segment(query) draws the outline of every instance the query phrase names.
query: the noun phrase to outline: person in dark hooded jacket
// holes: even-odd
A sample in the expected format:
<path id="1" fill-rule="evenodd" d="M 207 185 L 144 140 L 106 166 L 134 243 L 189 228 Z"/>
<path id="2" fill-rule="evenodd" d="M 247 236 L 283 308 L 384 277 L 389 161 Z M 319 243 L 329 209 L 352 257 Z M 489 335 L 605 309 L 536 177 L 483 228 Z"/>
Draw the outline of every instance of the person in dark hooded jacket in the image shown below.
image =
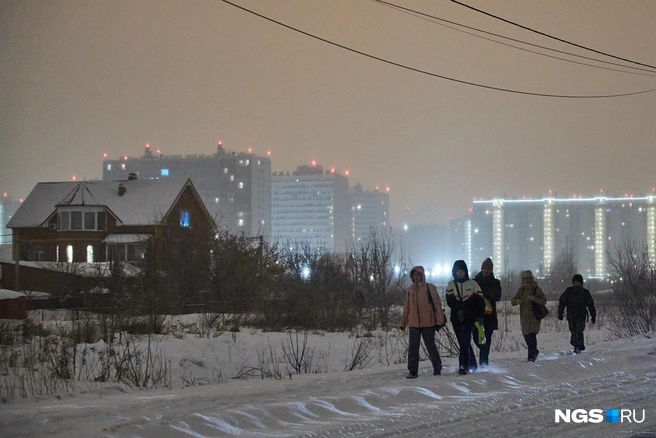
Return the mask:
<path id="1" fill-rule="evenodd" d="M 411 268 L 410 277 L 413 283 L 407 290 L 400 324 L 400 328 L 403 332 L 407 325 L 409 329 L 408 360 L 408 379 L 418 378 L 419 353 L 420 341 L 422 337 L 433 367 L 433 375 L 440 375 L 442 368 L 441 359 L 435 343 L 435 335 L 437 327 L 442 327 L 445 323 L 445 317 L 437 289 L 434 284 L 426 283 L 424 269 L 421 265 Z"/>
<path id="2" fill-rule="evenodd" d="M 579 354 L 585 349 L 584 340 L 584 332 L 587 319 L 589 312 L 591 324 L 595 324 L 596 320 L 596 310 L 594 301 L 589 290 L 583 287 L 583 278 L 581 274 L 575 274 L 572 279 L 572 286 L 567 288 L 559 298 L 558 319 L 563 320 L 564 311 L 567 310 L 567 320 L 571 334 L 570 343 L 574 348 L 574 353 Z"/>
<path id="3" fill-rule="evenodd" d="M 485 301 L 485 310 L 483 319 L 486 342 L 482 344 L 478 342 L 477 330 L 475 330 L 474 337 L 474 342 L 479 350 L 479 362 L 482 367 L 489 365 L 489 353 L 492 341 L 492 337 L 493 331 L 498 329 L 498 324 L 496 304 L 501 298 L 501 294 L 502 290 L 500 281 L 495 278 L 493 271 L 493 261 L 488 257 L 481 265 L 481 271 L 476 275 L 474 279 L 479 285 L 482 291 Z"/>
<path id="4" fill-rule="evenodd" d="M 449 282 L 446 291 L 447 303 L 451 310 L 451 322 L 459 344 L 459 374 L 464 375 L 476 369 L 476 360 L 471 347 L 472 332 L 477 321 L 483 318 L 485 305 L 482 292 L 477 282 L 469 278 L 467 264 L 462 260 L 457 260 L 454 264 L 452 270 L 453 280 Z"/>

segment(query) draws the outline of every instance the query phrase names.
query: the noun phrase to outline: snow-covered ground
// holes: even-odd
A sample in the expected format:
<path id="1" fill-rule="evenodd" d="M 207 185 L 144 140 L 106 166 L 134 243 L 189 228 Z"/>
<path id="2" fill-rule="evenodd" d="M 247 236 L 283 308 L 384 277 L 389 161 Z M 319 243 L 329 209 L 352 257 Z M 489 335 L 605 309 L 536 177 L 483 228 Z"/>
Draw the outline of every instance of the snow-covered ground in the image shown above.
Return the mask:
<path id="1" fill-rule="evenodd" d="M 527 363 L 525 346 L 521 342 L 518 350 L 491 354 L 491 367 L 465 376 L 456 374 L 457 358 L 446 358 L 442 376 L 433 376 L 429 362 L 420 362 L 420 378 L 407 381 L 405 364 L 376 364 L 364 370 L 344 371 L 344 354 L 355 341 L 346 334 L 319 333 L 312 336 L 308 343 L 325 352 L 324 365 L 330 372 L 297 375 L 281 380 L 252 378 L 247 380 L 227 379 L 227 383 L 151 390 L 130 389 L 116 385 L 66 395 L 14 400 L 0 405 L 0 437 L 145 437 L 372 437 L 498 437 L 656 437 L 656 333 L 610 342 L 604 329 L 586 330 L 588 348 L 581 356 L 570 353 L 566 323 L 553 321 L 561 329 L 538 335 L 538 345 L 541 353 L 536 363 Z M 226 348 L 233 348 L 231 362 L 237 363 L 258 345 L 280 345 L 287 335 L 244 330 L 238 334 L 228 333 L 214 339 L 193 338 L 183 340 L 170 337 L 159 346 L 180 367 L 197 367 L 190 375 L 200 376 L 199 371 L 226 361 Z M 636 412 L 639 423 L 624 421 L 620 423 L 555 423 L 555 409 L 628 409 Z M 522 339 L 518 332 L 513 332 L 514 339 Z M 231 373 L 222 366 L 226 377 Z"/>

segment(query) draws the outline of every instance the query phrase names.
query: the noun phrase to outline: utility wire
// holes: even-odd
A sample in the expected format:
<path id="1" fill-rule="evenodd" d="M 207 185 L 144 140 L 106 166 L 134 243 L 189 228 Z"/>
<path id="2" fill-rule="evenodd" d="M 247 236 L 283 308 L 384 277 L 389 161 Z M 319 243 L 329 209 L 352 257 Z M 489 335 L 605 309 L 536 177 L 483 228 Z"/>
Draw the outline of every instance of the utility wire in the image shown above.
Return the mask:
<path id="1" fill-rule="evenodd" d="M 495 43 L 547 57 L 581 65 L 602 69 L 630 74 L 649 76 L 656 76 L 656 72 L 652 70 L 627 65 L 580 55 L 520 40 L 480 29 L 465 25 L 401 6 L 396 4 L 381 0 L 372 0 L 373 2 L 428 21 L 445 27 L 455 31 L 460 32 Z M 606 64 L 647 72 L 650 73 L 641 73 L 605 67 L 572 60 L 542 53 L 502 42 L 473 33 L 454 28 L 438 22 L 443 22 L 492 36 L 538 48 L 558 53 L 585 59 Z"/>
<path id="2" fill-rule="evenodd" d="M 642 63 L 610 54 L 568 41 L 522 25 L 503 18 L 484 11 L 455 0 L 451 0 L 452 2 L 480 13 L 504 22 L 538 34 L 558 41 L 567 44 L 586 50 L 606 56 L 653 69 L 656 69 L 656 66 Z"/>
<path id="3" fill-rule="evenodd" d="M 434 77 L 454 82 L 481 88 L 510 93 L 542 97 L 580 99 L 590 99 L 622 97 L 643 94 L 656 91 L 656 89 L 651 89 L 628 93 L 605 95 L 564 95 L 540 93 L 509 89 L 486 85 L 453 78 L 422 70 L 382 58 L 354 49 L 348 47 L 309 33 L 293 27 L 238 5 L 227 0 L 220 0 L 223 2 L 251 14 L 286 28 L 326 43 L 363 56 L 408 70 Z"/>

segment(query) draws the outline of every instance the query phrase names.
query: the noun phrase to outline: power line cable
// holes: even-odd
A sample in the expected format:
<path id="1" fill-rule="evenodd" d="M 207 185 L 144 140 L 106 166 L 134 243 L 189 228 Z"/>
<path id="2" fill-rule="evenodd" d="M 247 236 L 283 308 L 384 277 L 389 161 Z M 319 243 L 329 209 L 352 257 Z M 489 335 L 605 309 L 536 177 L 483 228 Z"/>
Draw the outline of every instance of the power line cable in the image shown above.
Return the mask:
<path id="1" fill-rule="evenodd" d="M 220 0 L 223 2 L 241 10 L 286 28 L 326 43 L 363 56 L 408 70 L 434 77 L 462 84 L 491 90 L 523 95 L 557 98 L 580 99 L 589 99 L 608 98 L 623 97 L 648 93 L 656 90 L 656 89 L 643 90 L 635 92 L 605 95 L 564 95 L 540 93 L 509 89 L 481 84 L 445 76 L 412 67 L 382 58 L 348 47 L 309 33 L 278 21 L 226 0 Z"/>
<path id="2" fill-rule="evenodd" d="M 575 43 L 559 38 L 517 23 L 511 21 L 484 11 L 455 0 L 451 0 L 452 2 L 480 13 L 504 22 L 535 33 L 558 41 L 567 44 L 586 50 L 599 54 L 620 60 L 639 65 L 653 69 L 656 69 L 656 66 L 649 65 L 614 55 L 594 49 Z"/>
<path id="3" fill-rule="evenodd" d="M 428 21 L 440 25 L 449 29 L 509 47 L 547 57 L 590 67 L 631 74 L 649 76 L 656 76 L 655 72 L 651 70 L 603 60 L 563 51 L 513 38 L 458 23 L 438 17 L 382 0 L 372 0 L 373 2 Z M 550 55 L 510 44 L 505 43 L 473 33 L 454 28 L 443 24 L 439 22 L 443 22 L 485 34 L 511 41 L 546 50 L 593 61 L 651 73 L 640 73 L 631 71 L 616 69 L 590 64 Z M 438 22 L 432 21 L 437 20 Z"/>

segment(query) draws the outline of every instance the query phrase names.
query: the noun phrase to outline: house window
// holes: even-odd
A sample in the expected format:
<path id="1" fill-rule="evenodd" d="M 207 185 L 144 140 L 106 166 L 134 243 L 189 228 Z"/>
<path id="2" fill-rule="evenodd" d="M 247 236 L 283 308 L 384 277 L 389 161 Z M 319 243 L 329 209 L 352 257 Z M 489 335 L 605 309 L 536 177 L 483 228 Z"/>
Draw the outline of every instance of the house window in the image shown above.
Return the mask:
<path id="1" fill-rule="evenodd" d="M 62 230 L 70 230 L 70 212 L 61 212 L 59 216 L 59 229 Z"/>
<path id="2" fill-rule="evenodd" d="M 241 189 L 243 189 L 244 185 L 244 183 L 243 182 L 239 182 L 238 184 L 238 188 Z"/>
<path id="3" fill-rule="evenodd" d="M 59 245 L 57 245 L 56 248 L 56 262 L 59 262 Z"/>
<path id="4" fill-rule="evenodd" d="M 94 261 L 94 252 L 93 247 L 92 245 L 88 245 L 87 248 L 87 263 L 93 263 Z"/>
<path id="5" fill-rule="evenodd" d="M 36 261 L 43 261 L 44 259 L 44 250 L 42 246 L 36 245 L 35 244 L 33 251 L 33 260 Z"/>
<path id="6" fill-rule="evenodd" d="M 82 230 L 87 231 L 94 231 L 98 230 L 103 231 L 107 230 L 106 218 L 106 214 L 104 211 L 100 212 L 88 211 L 64 211 L 59 213 L 59 218 L 58 229 L 61 231 L 78 231 Z"/>
<path id="7" fill-rule="evenodd" d="M 84 230 L 95 230 L 97 229 L 96 224 L 96 212 L 85 212 L 84 215 Z"/>
<path id="8" fill-rule="evenodd" d="M 121 164 L 121 169 L 124 170 L 126 169 L 126 167 L 124 163 Z"/>
<path id="9" fill-rule="evenodd" d="M 238 222 L 238 226 L 242 226 L 244 225 L 244 221 L 243 219 L 239 219 Z"/>
<path id="10" fill-rule="evenodd" d="M 180 226 L 183 227 L 189 227 L 190 225 L 190 212 L 188 211 L 184 210 L 180 211 Z"/>
<path id="11" fill-rule="evenodd" d="M 73 247 L 72 245 L 68 245 L 66 248 L 66 256 L 68 264 L 73 262 Z"/>
<path id="12" fill-rule="evenodd" d="M 167 169 L 161 169 L 161 176 L 169 176 L 169 170 Z"/>
<path id="13" fill-rule="evenodd" d="M 111 164 L 107 164 L 107 170 L 110 171 L 112 170 L 112 166 Z"/>
<path id="14" fill-rule="evenodd" d="M 82 212 L 80 211 L 73 211 L 75 212 L 71 212 L 71 224 L 70 229 L 73 230 L 82 230 Z"/>

